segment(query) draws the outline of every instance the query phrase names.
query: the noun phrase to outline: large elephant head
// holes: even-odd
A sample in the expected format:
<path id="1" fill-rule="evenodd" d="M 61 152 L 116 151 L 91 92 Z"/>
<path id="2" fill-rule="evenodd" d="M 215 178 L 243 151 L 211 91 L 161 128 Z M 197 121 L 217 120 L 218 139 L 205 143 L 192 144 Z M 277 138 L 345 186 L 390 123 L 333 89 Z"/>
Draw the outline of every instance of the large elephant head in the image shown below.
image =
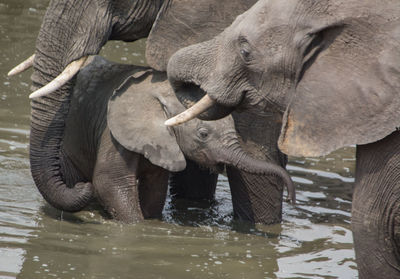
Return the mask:
<path id="1" fill-rule="evenodd" d="M 165 70 L 169 56 L 180 47 L 208 39 L 222 30 L 234 20 L 235 16 L 246 10 L 255 0 L 246 0 L 203 1 L 187 0 L 69 0 L 51 0 L 38 36 L 34 58 L 9 74 L 14 74 L 33 64 L 34 71 L 32 76 L 33 88 L 36 92 L 31 94 L 32 102 L 30 153 L 32 175 L 39 190 L 48 202 L 59 209 L 70 211 L 80 210 L 92 196 L 91 184 L 85 183 L 66 186 L 61 171 L 61 162 L 64 155 L 62 148 L 66 118 L 69 112 L 71 93 L 75 82 L 74 77 L 84 63 L 85 57 L 98 53 L 103 45 L 109 40 L 117 40 L 132 41 L 149 36 L 147 58 L 155 57 L 156 59 L 149 59 L 150 65 L 159 70 Z M 168 28 L 173 27 L 173 31 Z"/>
<path id="2" fill-rule="evenodd" d="M 181 49 L 171 57 L 168 67 L 169 79 L 182 103 L 187 105 L 207 94 L 198 105 L 193 106 L 187 116 L 193 117 L 215 102 L 221 105 L 244 109 L 255 108 L 259 110 L 272 105 L 285 114 L 279 144 L 281 150 L 290 155 L 315 156 L 326 154 L 342 146 L 352 144 L 362 144 L 379 140 L 394 131 L 400 126 L 400 6 L 398 1 L 350 1 L 328 0 L 319 1 L 303 0 L 288 1 L 272 0 L 260 0 L 250 9 L 237 18 L 230 27 L 211 40 Z M 174 124 L 185 120 L 181 120 L 167 122 Z"/>

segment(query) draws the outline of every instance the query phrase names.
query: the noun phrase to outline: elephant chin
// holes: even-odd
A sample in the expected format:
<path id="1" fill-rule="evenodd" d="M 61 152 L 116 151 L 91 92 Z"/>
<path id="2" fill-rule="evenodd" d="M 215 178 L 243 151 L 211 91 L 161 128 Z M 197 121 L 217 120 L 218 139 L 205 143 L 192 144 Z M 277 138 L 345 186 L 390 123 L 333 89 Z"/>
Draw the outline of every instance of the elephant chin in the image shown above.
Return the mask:
<path id="1" fill-rule="evenodd" d="M 202 98 L 206 95 L 206 92 L 199 86 L 193 83 L 189 82 L 182 82 L 174 82 L 172 86 L 174 89 L 175 94 L 177 98 L 182 104 L 186 108 L 190 108 Z M 199 119 L 208 121 L 213 120 L 217 120 L 225 117 L 231 113 L 236 108 L 232 107 L 227 107 L 216 103 L 208 109 L 197 116 Z"/>

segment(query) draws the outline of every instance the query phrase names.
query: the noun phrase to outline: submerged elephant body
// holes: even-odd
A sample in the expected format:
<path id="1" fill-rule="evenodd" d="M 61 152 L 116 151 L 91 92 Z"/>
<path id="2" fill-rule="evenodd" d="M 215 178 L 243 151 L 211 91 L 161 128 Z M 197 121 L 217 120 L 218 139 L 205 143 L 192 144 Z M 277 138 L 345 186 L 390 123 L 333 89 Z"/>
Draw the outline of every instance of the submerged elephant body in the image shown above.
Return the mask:
<path id="1" fill-rule="evenodd" d="M 215 103 L 221 106 L 261 112 L 267 109 L 274 109 L 283 113 L 282 129 L 278 146 L 286 154 L 296 156 L 322 156 L 344 145 L 357 144 L 357 165 L 355 189 L 353 200 L 353 228 L 356 256 L 361 278 L 400 278 L 399 210 L 400 204 L 399 193 L 400 159 L 398 155 L 400 115 L 400 2 L 390 0 L 381 1 L 299 0 L 291 1 L 261 0 L 246 12 L 239 16 L 231 25 L 213 39 L 181 49 L 170 58 L 167 73 L 178 98 L 184 104 L 193 104 L 193 100 L 202 98 L 206 94 L 200 105 L 193 105 L 190 111 L 200 113 Z M 206 111 L 207 119 L 217 119 L 227 113 L 218 114 Z M 181 116 L 167 122 L 173 125 L 184 121 Z M 186 88 L 198 88 L 197 92 Z"/>

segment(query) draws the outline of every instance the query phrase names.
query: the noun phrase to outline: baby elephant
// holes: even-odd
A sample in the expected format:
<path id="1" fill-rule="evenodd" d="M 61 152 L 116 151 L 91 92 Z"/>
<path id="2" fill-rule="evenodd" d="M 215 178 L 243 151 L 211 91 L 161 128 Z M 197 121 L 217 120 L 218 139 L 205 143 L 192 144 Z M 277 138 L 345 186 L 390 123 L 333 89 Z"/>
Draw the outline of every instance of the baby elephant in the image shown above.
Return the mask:
<path id="1" fill-rule="evenodd" d="M 293 185 L 287 172 L 279 166 L 252 158 L 241 149 L 231 115 L 218 121 L 209 122 L 197 120 L 172 128 L 164 125 L 165 120 L 183 111 L 184 108 L 176 98 L 169 84 L 165 73 L 155 71 L 149 68 L 111 63 L 99 57 L 95 57 L 78 75 L 71 103 L 71 107 L 66 126 L 62 150 L 63 160 L 62 172 L 67 185 L 73 187 L 83 181 L 91 184 L 93 194 L 113 218 L 128 223 L 136 222 L 146 218 L 160 217 L 163 208 L 167 191 L 169 172 L 177 172 L 186 168 L 186 157 L 203 166 L 213 168 L 219 165 L 228 164 L 251 173 L 276 175 L 280 177 L 289 188 L 293 190 Z M 52 200 L 48 199 L 50 193 L 44 193 L 44 197 L 52 204 Z M 47 189 L 52 192 L 58 189 Z M 62 193 L 57 196 L 62 199 Z"/>

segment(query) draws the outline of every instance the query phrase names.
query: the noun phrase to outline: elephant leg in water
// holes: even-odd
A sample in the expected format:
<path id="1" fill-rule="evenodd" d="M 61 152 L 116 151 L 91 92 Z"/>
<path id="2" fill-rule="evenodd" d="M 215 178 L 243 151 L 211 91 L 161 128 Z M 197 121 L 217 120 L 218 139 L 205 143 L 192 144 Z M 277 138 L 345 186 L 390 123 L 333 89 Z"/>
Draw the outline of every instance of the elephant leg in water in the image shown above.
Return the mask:
<path id="1" fill-rule="evenodd" d="M 208 201 L 214 200 L 218 177 L 218 174 L 213 172 L 207 168 L 203 168 L 191 160 L 187 160 L 187 164 L 186 169 L 180 172 L 171 173 L 169 182 L 170 186 L 170 193 L 172 197 L 178 199 L 201 200 L 210 200 Z"/>
<path id="2" fill-rule="evenodd" d="M 400 278 L 400 177 L 399 173 L 400 159 L 400 132 L 395 132 L 382 140 L 370 144 L 357 146 L 356 181 L 353 197 L 352 212 L 352 228 L 357 262 L 360 278 Z"/>
<path id="3" fill-rule="evenodd" d="M 236 219 L 259 223 L 270 224 L 280 222 L 282 218 L 282 195 L 284 186 L 281 180 L 275 177 L 251 174 L 240 170 L 231 166 L 227 166 L 227 173 L 231 190 L 234 215 Z M 235 122 L 235 127 L 242 140 L 241 144 L 244 149 L 255 157 L 285 167 L 288 158 L 278 150 L 277 144 L 277 140 L 279 136 L 281 115 L 272 111 L 258 114 L 247 112 L 237 113 L 233 113 L 233 117 Z M 289 193 L 292 198 L 295 199 L 295 191 Z M 265 127 L 265 123 L 268 123 L 268 127 Z"/>
<path id="4" fill-rule="evenodd" d="M 152 164 L 141 155 L 125 148 L 112 138 L 110 131 L 106 128 L 103 133 L 100 144 L 93 176 L 93 183 L 96 195 L 107 212 L 115 219 L 130 223 L 140 221 L 144 218 L 160 218 L 164 205 L 167 192 L 169 171 L 153 164 Z"/>

